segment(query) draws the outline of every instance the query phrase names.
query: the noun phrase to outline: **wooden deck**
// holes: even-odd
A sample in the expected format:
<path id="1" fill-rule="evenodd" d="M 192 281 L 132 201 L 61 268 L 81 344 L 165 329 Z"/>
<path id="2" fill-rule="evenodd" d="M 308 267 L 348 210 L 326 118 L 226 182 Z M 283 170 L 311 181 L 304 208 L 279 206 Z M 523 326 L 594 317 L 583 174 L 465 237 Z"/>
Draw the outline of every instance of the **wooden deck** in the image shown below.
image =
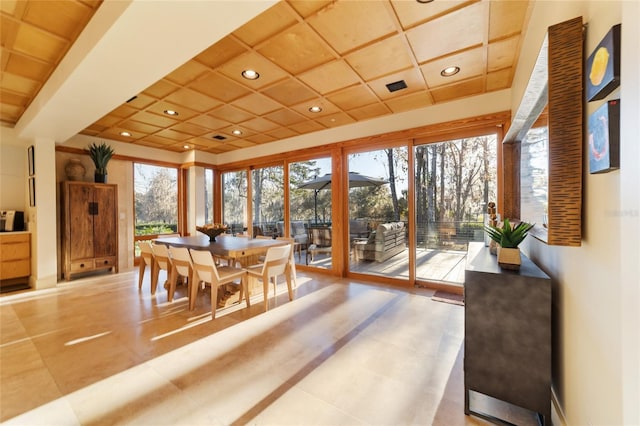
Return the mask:
<path id="1" fill-rule="evenodd" d="M 438 281 L 463 285 L 464 280 L 466 250 L 438 249 L 426 249 L 418 248 L 416 256 L 416 276 L 417 280 Z M 349 269 L 353 272 L 409 279 L 409 252 L 406 248 L 404 251 L 383 262 L 355 260 L 352 256 Z M 316 253 L 313 260 L 309 259 L 309 265 L 322 268 L 331 268 L 331 262 L 330 253 Z M 302 263 L 304 263 L 305 255 L 303 250 L 302 255 Z"/>

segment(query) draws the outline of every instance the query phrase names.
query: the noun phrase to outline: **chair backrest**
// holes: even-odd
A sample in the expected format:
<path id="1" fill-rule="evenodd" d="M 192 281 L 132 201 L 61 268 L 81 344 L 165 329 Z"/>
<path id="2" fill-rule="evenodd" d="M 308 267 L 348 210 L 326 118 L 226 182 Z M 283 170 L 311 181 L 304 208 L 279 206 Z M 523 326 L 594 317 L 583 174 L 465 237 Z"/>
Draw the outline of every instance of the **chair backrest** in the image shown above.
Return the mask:
<path id="1" fill-rule="evenodd" d="M 144 262 L 148 265 L 152 264 L 153 258 L 152 245 L 150 241 L 146 241 L 145 240 L 137 242 L 140 249 L 140 255 L 144 260 Z"/>
<path id="2" fill-rule="evenodd" d="M 263 274 L 267 269 L 267 276 L 273 276 L 280 275 L 285 272 L 287 264 L 289 263 L 292 244 L 288 244 L 284 246 L 278 246 L 269 248 L 266 255 L 263 267 Z"/>
<path id="3" fill-rule="evenodd" d="M 193 263 L 193 268 L 197 275 L 199 280 L 212 284 L 216 284 L 220 280 L 216 266 L 211 253 L 207 250 L 198 250 L 190 249 L 190 252 Z"/>
<path id="4" fill-rule="evenodd" d="M 155 259 L 160 269 L 166 270 L 170 270 L 171 262 L 167 246 L 163 244 L 154 244 L 150 247 L 152 247 L 152 251 Z"/>
<path id="5" fill-rule="evenodd" d="M 187 248 L 175 247 L 169 247 L 169 252 L 171 259 L 172 264 L 176 269 L 177 273 L 181 276 L 190 277 L 192 270 L 192 261 L 191 257 Z"/>

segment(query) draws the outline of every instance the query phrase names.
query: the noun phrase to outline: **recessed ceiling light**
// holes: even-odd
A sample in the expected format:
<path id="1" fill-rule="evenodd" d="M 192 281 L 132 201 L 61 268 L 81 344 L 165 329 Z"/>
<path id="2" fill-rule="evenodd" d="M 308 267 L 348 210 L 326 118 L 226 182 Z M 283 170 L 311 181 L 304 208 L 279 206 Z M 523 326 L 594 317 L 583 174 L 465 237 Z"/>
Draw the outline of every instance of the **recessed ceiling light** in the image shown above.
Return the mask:
<path id="1" fill-rule="evenodd" d="M 183 148 L 186 149 L 190 149 L 190 146 L 188 145 L 184 145 Z"/>
<path id="2" fill-rule="evenodd" d="M 247 70 L 242 71 L 241 75 L 246 79 L 251 80 L 255 80 L 259 78 L 259 73 L 254 70 L 249 69 Z"/>
<path id="3" fill-rule="evenodd" d="M 131 133 L 126 131 L 122 131 L 121 133 L 120 131 L 120 135 L 126 137 L 130 137 L 131 135 Z"/>
<path id="4" fill-rule="evenodd" d="M 434 0 L 415 0 L 419 3 L 424 4 L 432 2 Z"/>
<path id="5" fill-rule="evenodd" d="M 447 77 L 452 76 L 456 74 L 460 71 L 460 68 L 456 66 L 452 66 L 446 68 L 441 71 L 441 75 L 444 77 Z"/>
<path id="6" fill-rule="evenodd" d="M 236 129 L 232 131 L 232 134 L 237 135 L 235 136 L 240 135 L 243 133 L 241 130 L 238 129 Z"/>
<path id="7" fill-rule="evenodd" d="M 313 106 L 309 108 L 309 111 L 313 113 L 318 113 L 322 111 L 322 108 L 319 106 Z"/>
<path id="8" fill-rule="evenodd" d="M 175 116 L 179 115 L 178 114 L 178 112 L 173 110 L 164 110 L 164 113 L 168 115 Z"/>

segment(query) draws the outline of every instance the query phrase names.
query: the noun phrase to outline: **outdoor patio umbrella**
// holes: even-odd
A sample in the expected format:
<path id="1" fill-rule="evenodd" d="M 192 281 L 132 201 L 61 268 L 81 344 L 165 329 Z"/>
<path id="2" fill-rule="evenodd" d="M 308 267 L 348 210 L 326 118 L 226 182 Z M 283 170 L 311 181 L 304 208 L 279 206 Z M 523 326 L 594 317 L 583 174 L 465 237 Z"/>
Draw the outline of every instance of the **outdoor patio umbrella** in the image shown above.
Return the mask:
<path id="1" fill-rule="evenodd" d="M 303 183 L 297 187 L 300 189 L 314 189 L 314 202 L 315 220 L 318 224 L 317 201 L 317 197 L 320 190 L 331 188 L 332 175 L 330 173 Z M 349 188 L 379 186 L 388 183 L 388 181 L 360 174 L 356 172 L 349 172 Z"/>

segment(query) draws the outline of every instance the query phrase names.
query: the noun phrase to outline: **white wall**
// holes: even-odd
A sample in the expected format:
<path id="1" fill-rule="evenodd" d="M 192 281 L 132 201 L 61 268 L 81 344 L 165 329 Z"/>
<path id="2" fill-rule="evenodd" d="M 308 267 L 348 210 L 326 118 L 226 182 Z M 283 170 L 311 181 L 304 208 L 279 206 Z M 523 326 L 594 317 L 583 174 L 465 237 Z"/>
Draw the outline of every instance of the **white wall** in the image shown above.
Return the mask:
<path id="1" fill-rule="evenodd" d="M 638 50 L 638 2 L 595 2 L 537 2 L 531 20 L 534 30 L 525 42 L 530 50 L 538 49 L 544 33 L 541 29 L 553 24 L 582 15 L 587 25 L 585 56 L 589 54 L 612 26 L 625 20 L 622 27 L 622 45 L 627 47 L 622 56 L 622 86 L 606 99 L 620 98 L 622 107 L 621 140 L 622 165 L 619 171 L 596 175 L 589 175 L 586 148 L 584 158 L 583 229 L 582 247 L 577 248 L 553 247 L 529 238 L 523 247 L 525 252 L 552 277 L 554 285 L 553 317 L 554 352 L 553 361 L 553 386 L 568 425 L 625 425 L 640 424 L 638 384 L 639 379 L 638 332 L 640 257 L 638 250 L 639 194 L 637 183 L 640 179 L 638 148 L 638 61 L 640 57 Z M 513 90 L 515 108 L 527 77 L 525 65 L 519 69 Z M 585 117 L 602 104 L 603 100 L 586 104 Z"/>

